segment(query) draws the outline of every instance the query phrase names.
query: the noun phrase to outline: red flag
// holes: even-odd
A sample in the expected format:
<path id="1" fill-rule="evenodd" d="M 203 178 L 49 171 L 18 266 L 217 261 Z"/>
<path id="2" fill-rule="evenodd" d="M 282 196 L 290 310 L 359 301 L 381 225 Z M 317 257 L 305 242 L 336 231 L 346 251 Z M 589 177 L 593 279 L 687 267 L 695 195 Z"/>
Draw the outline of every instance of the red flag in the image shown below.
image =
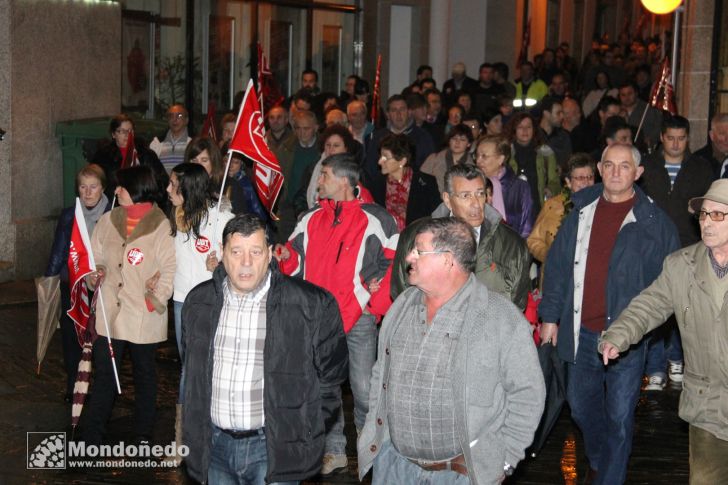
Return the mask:
<path id="1" fill-rule="evenodd" d="M 77 197 L 76 202 L 75 215 L 70 242 L 68 261 L 69 281 L 71 288 L 70 300 L 72 305 L 66 314 L 75 322 L 75 327 L 80 346 L 85 340 L 84 335 L 88 329 L 89 318 L 91 314 L 87 288 L 84 277 L 96 269 L 80 200 Z"/>
<path id="2" fill-rule="evenodd" d="M 276 157 L 269 149 L 264 137 L 265 132 L 262 115 L 252 78 L 248 84 L 236 124 L 235 131 L 229 145 L 229 150 L 238 152 L 253 160 L 254 164 L 254 183 L 261 202 L 275 220 L 277 219 L 272 210 L 281 189 L 284 180 L 281 167 Z"/>
<path id="3" fill-rule="evenodd" d="M 215 121 L 216 107 L 214 102 L 210 102 L 208 105 L 208 112 L 201 131 L 200 136 L 210 138 L 216 143 L 218 142 L 218 139 L 215 126 Z"/>
<path id="4" fill-rule="evenodd" d="M 134 131 L 133 129 L 129 131 L 127 139 L 126 148 L 126 155 L 122 161 L 121 168 L 128 168 L 134 166 L 139 165 L 138 155 L 135 144 L 134 135 Z"/>
<path id="5" fill-rule="evenodd" d="M 519 55 L 516 66 L 518 68 L 527 61 L 527 54 L 530 43 L 531 19 L 529 18 L 523 32 L 521 49 Z"/>
<path id="6" fill-rule="evenodd" d="M 660 78 L 653 86 L 650 96 L 650 105 L 660 110 L 667 111 L 672 115 L 676 115 L 677 113 L 674 96 L 674 90 L 671 81 L 671 71 L 668 57 L 666 56 L 663 60 Z"/>
<path id="7" fill-rule="evenodd" d="M 379 110 L 380 99 L 381 79 L 381 70 L 382 58 L 381 54 L 378 54 L 377 59 L 377 65 L 375 75 L 375 79 L 372 97 L 371 119 L 375 126 L 378 122 Z"/>
<path id="8" fill-rule="evenodd" d="M 269 110 L 270 108 L 283 102 L 284 98 L 273 76 L 267 59 L 260 43 L 257 44 L 258 64 L 257 74 L 258 72 L 257 87 L 259 96 L 259 104 L 261 108 L 261 116 L 263 116 L 265 111 Z"/>

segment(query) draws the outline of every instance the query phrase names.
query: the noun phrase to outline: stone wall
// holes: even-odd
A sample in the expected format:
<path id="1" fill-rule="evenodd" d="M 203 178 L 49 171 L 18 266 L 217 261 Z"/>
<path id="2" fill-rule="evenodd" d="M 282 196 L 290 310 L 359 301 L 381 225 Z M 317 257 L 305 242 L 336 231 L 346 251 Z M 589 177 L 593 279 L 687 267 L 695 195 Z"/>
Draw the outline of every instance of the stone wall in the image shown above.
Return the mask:
<path id="1" fill-rule="evenodd" d="M 690 0 L 684 2 L 685 8 L 681 19 L 680 62 L 678 70 L 677 91 L 678 112 L 687 118 L 691 124 L 690 145 L 691 150 L 697 150 L 706 144 L 709 125 L 710 91 L 710 81 L 712 56 L 715 4 L 715 0 Z"/>
<path id="2" fill-rule="evenodd" d="M 118 112 L 120 106 L 121 66 L 121 6 L 114 2 L 76 2 L 0 0 L 0 21 L 0 126 L 7 130 L 6 141 L 0 143 L 0 223 L 4 229 L 0 233 L 0 281 L 29 278 L 43 273 L 52 241 L 56 218 L 62 207 L 62 166 L 60 146 L 55 134 L 56 124 L 62 121 L 109 115 Z"/>

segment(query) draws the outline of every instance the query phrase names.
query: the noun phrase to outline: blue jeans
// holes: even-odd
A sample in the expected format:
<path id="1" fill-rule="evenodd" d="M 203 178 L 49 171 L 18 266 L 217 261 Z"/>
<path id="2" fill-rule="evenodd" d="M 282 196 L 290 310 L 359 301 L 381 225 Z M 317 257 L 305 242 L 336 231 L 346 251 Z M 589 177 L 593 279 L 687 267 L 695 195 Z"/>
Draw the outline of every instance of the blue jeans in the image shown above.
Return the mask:
<path id="1" fill-rule="evenodd" d="M 267 471 L 267 462 L 266 439 L 262 431 L 258 435 L 247 438 L 235 439 L 218 428 L 213 426 L 213 433 L 211 443 L 210 462 L 208 470 L 208 483 L 218 485 L 265 485 L 265 478 Z M 298 485 L 298 480 L 288 482 L 277 482 L 269 485 Z"/>
<path id="2" fill-rule="evenodd" d="M 368 410 L 371 372 L 376 360 L 377 342 L 377 330 L 375 317 L 365 312 L 346 336 L 349 355 L 349 381 L 353 396 L 354 404 L 354 423 L 358 431 L 363 428 Z M 325 442 L 325 453 L 337 455 L 345 454 L 346 440 L 344 433 L 344 421 L 343 406 L 340 406 L 338 418 L 332 428 L 327 432 Z M 339 401 L 341 401 L 339 388 Z"/>
<path id="3" fill-rule="evenodd" d="M 675 318 L 671 316 L 666 323 L 654 330 L 649 334 L 649 338 L 646 367 L 645 372 L 648 376 L 658 375 L 665 379 L 666 377 L 667 362 L 683 362 L 683 354 L 680 335 Z"/>
<path id="4" fill-rule="evenodd" d="M 373 468 L 372 485 L 387 485 L 391 484 L 406 485 L 470 485 L 468 477 L 453 471 L 446 470 L 438 471 L 428 471 L 415 464 L 400 454 L 388 440 L 381 444 L 381 450 L 373 462 Z"/>
<path id="5" fill-rule="evenodd" d="M 597 470 L 595 485 L 612 485 L 624 483 L 631 450 L 634 422 L 634 412 L 639 396 L 646 355 L 646 345 L 644 341 L 632 347 L 615 361 L 607 366 L 603 366 L 602 357 L 597 351 L 598 334 L 581 327 L 578 348 L 575 363 L 568 363 L 567 399 L 571 409 L 572 417 L 582 432 L 585 446 L 585 453 L 592 469 Z"/>
<path id="6" fill-rule="evenodd" d="M 180 356 L 181 368 L 179 391 L 177 403 L 181 405 L 184 401 L 184 379 L 185 375 L 184 358 L 184 352 L 182 338 L 182 312 L 183 302 L 173 301 L 175 332 L 179 356 Z"/>

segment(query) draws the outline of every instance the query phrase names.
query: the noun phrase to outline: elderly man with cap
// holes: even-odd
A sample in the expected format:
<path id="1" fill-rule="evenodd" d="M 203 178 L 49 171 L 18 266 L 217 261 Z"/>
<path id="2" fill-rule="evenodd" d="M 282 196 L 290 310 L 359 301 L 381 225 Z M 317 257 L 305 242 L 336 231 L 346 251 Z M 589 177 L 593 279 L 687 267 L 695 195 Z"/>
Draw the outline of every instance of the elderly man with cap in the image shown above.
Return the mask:
<path id="1" fill-rule="evenodd" d="M 646 333 L 662 324 L 673 312 L 676 316 L 682 338 L 685 363 L 685 371 L 679 409 L 679 416 L 689 423 L 690 471 L 690 485 L 722 484 L 728 476 L 728 369 L 728 328 L 726 324 L 728 313 L 725 298 L 728 291 L 728 199 L 728 180 L 722 179 L 713 183 L 705 196 L 691 199 L 689 206 L 700 222 L 702 241 L 677 251 L 665 259 L 662 272 L 654 282 L 637 296 L 602 336 L 598 344 L 605 365 L 640 340 Z"/>

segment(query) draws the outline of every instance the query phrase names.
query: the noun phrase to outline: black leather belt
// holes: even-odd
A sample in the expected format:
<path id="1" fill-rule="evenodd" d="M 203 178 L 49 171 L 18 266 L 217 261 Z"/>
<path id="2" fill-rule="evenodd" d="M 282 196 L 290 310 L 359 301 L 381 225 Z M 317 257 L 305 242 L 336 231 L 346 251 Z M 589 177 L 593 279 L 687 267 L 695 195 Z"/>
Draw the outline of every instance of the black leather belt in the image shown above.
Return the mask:
<path id="1" fill-rule="evenodd" d="M 243 431 L 225 429 L 219 428 L 222 432 L 230 436 L 234 439 L 241 439 L 248 438 L 260 435 L 264 435 L 265 427 L 260 428 L 251 430 L 241 430 Z"/>

